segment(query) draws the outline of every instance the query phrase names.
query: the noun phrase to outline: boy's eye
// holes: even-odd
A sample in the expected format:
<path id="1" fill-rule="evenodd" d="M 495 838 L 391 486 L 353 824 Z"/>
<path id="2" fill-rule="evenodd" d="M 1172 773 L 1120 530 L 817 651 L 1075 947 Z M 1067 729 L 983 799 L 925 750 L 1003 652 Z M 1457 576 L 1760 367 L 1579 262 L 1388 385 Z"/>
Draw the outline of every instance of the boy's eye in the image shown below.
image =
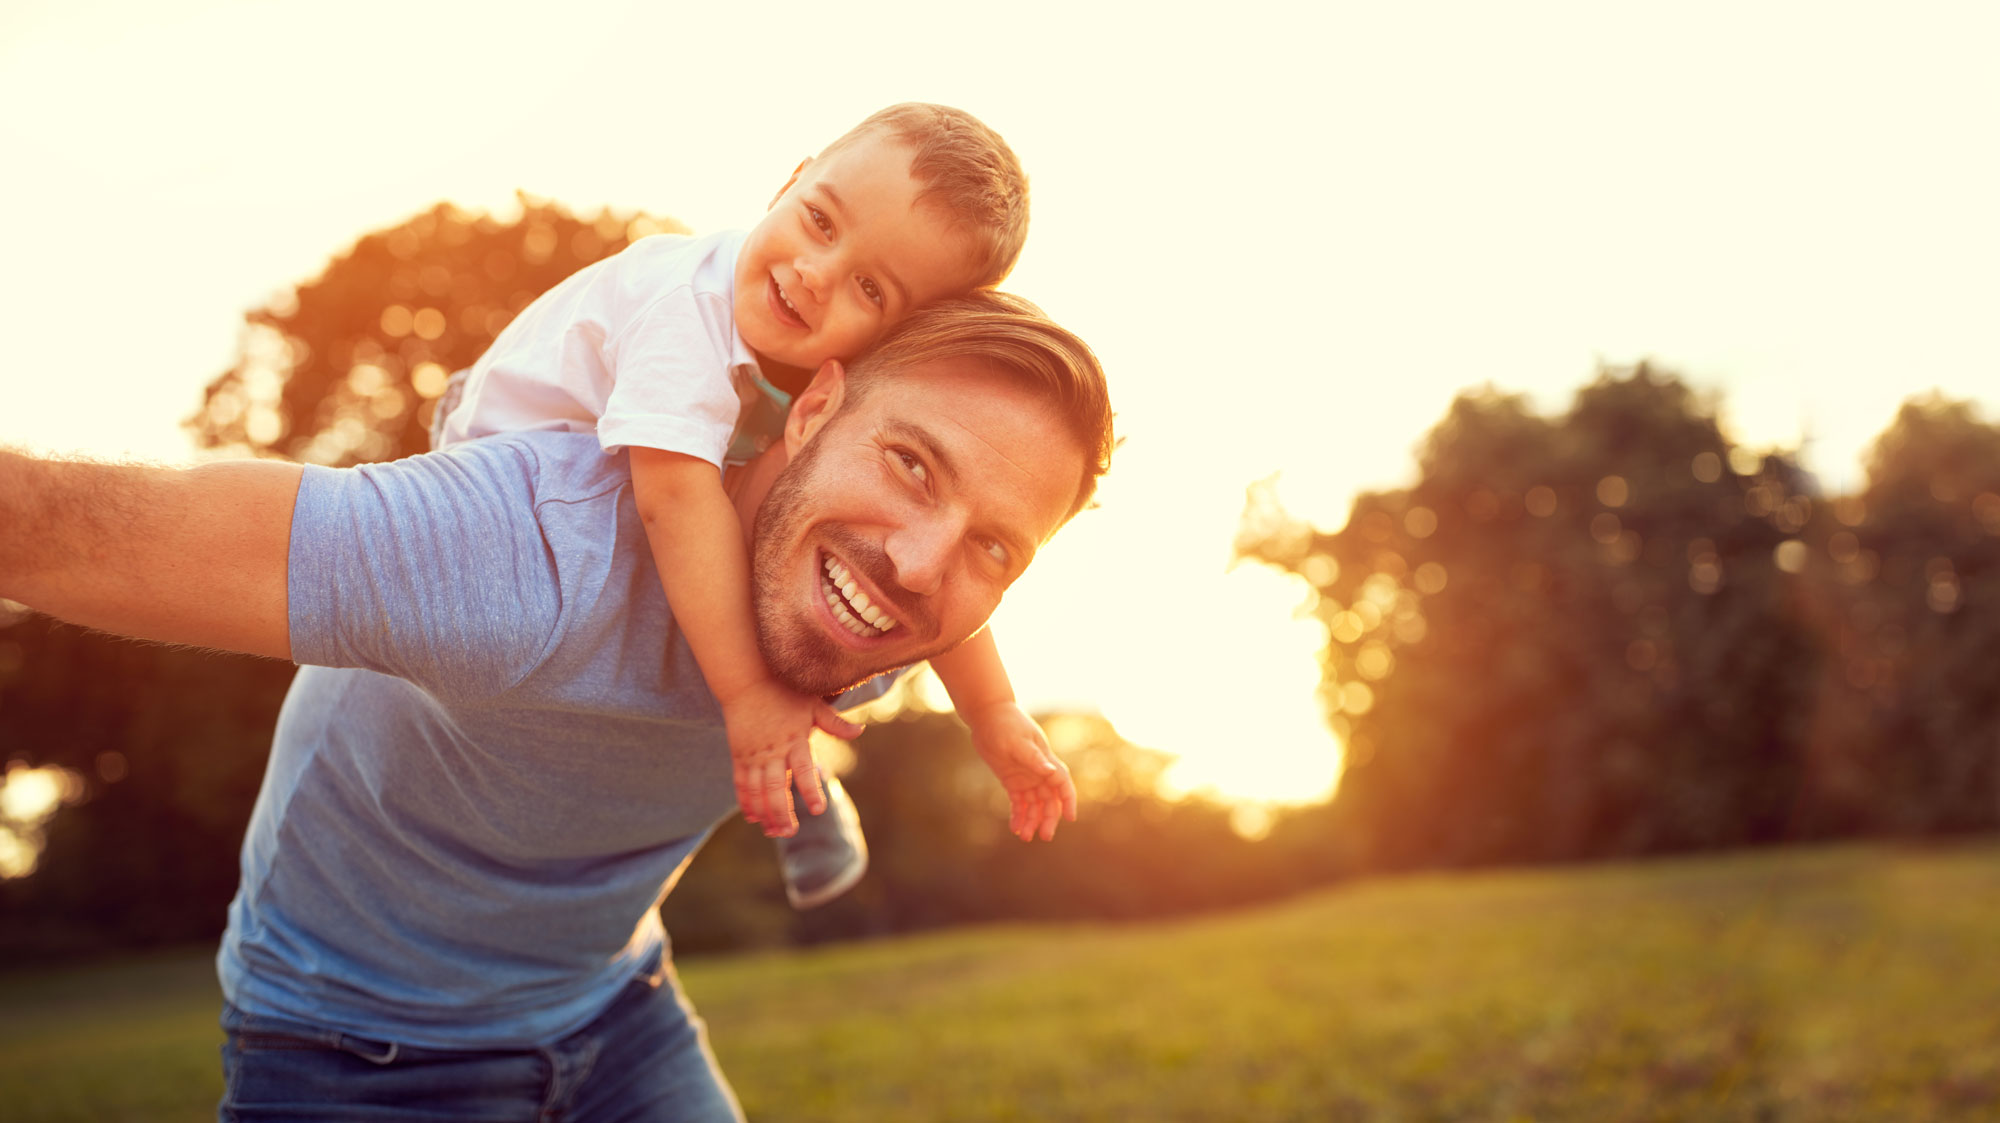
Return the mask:
<path id="1" fill-rule="evenodd" d="M 831 221 L 821 210 L 808 204 L 807 209 L 812 222 L 819 230 L 823 234 L 831 236 L 833 229 Z"/>
<path id="2" fill-rule="evenodd" d="M 880 286 L 873 279 L 864 277 L 860 282 L 860 287 L 867 299 L 878 306 L 884 305 L 884 295 Z"/>

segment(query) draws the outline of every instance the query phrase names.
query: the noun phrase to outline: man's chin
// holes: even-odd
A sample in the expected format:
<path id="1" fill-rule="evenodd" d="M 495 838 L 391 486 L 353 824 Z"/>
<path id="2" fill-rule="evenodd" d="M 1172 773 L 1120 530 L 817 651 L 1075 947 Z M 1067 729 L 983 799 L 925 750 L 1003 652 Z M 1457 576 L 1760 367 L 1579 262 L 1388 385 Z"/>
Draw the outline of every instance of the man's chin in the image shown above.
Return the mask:
<path id="1" fill-rule="evenodd" d="M 909 658 L 897 658 L 885 652 L 879 659 L 868 659 L 857 653 L 839 647 L 821 637 L 797 633 L 783 637 L 772 636 L 759 629 L 759 647 L 771 675 L 785 686 L 801 694 L 824 697 L 841 693 L 884 672 L 917 661 Z"/>
<path id="2" fill-rule="evenodd" d="M 867 682 L 883 672 L 894 669 L 893 665 L 855 677 L 849 676 L 833 676 L 814 678 L 800 678 L 773 672 L 780 683 L 802 695 L 813 697 L 832 698 Z"/>
<path id="3" fill-rule="evenodd" d="M 767 654 L 766 662 L 774 678 L 791 690 L 810 696 L 828 696 L 840 693 L 871 676 L 828 666 L 817 661 L 781 658 L 775 660 Z"/>

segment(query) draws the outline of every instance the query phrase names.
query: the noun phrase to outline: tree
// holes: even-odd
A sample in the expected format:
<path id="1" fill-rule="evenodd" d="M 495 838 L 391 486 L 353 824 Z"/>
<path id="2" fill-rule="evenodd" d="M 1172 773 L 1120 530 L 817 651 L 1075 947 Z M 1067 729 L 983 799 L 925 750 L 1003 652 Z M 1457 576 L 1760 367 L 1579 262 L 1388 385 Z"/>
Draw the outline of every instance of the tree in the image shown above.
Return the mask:
<path id="1" fill-rule="evenodd" d="M 829 941 L 999 920 L 1129 920 L 1179 914 L 1273 898 L 1311 883 L 1295 852 L 1243 837 L 1230 826 L 1230 809 L 1200 798 L 1170 800 L 1157 784 L 1168 758 L 1126 742 L 1101 716 L 1047 713 L 1040 718 L 1079 782 L 1080 821 L 1063 824 L 1054 844 L 1024 844 L 1007 833 L 1005 793 L 974 755 L 966 729 L 950 715 L 913 709 L 872 725 L 854 745 L 855 766 L 845 779 L 864 820 L 871 853 L 869 873 L 850 893 L 819 909 L 798 914 L 785 903 L 771 842 L 733 818 L 718 829 L 667 900 L 663 912 L 676 949 L 685 952 Z"/>
<path id="2" fill-rule="evenodd" d="M 248 316 L 236 364 L 212 381 L 188 426 L 203 447 L 277 454 L 300 461 L 338 466 L 408 456 L 427 449 L 432 406 L 451 372 L 471 365 L 513 317 L 543 292 L 581 267 L 617 252 L 639 236 L 687 230 L 676 220 L 604 210 L 589 220 L 522 195 L 522 215 L 510 221 L 441 204 L 398 225 L 366 235 L 332 261 L 321 276 Z"/>
<path id="3" fill-rule="evenodd" d="M 1771 841 L 1799 830 L 1800 767 L 1811 710 L 1815 649 L 1791 587 L 1794 548 L 1782 547 L 1816 512 L 1811 481 L 1786 457 L 1746 458 L 1723 438 L 1708 409 L 1677 379 L 1644 366 L 1599 374 L 1562 418 L 1537 417 L 1520 398 L 1483 390 L 1460 396 L 1424 443 L 1415 487 L 1359 496 L 1342 531 L 1322 534 L 1282 510 L 1268 484 L 1251 488 L 1238 553 L 1301 575 L 1314 587 L 1314 612 L 1329 627 L 1320 691 L 1331 725 L 1348 747 L 1347 769 L 1326 829 L 1348 869 L 1587 858 Z"/>
<path id="4" fill-rule="evenodd" d="M 235 851 L 255 793 L 275 718 L 293 667 L 276 662 L 128 642 L 31 616 L 0 629 L 0 646 L 20 653 L 0 667 L 0 757 L 25 764 L 59 766 L 78 778 L 83 802 L 61 809 L 50 822 L 39 868 L 26 879 L 0 882 L 0 952 L 16 957 L 63 955 L 206 938 L 219 931 L 236 881 Z"/>
<path id="5" fill-rule="evenodd" d="M 1860 494 L 1837 502 L 1813 553 L 1819 619 L 1830 655 L 1816 739 L 1817 789 L 1832 818 L 1852 828 L 1908 834 L 1992 829 L 2000 825 L 2000 692 L 1994 688 L 1994 669 L 2000 666 L 2000 553 L 2000 426 L 1985 424 L 1969 404 L 1931 396 L 1907 401 L 1867 455 L 1867 484 Z"/>

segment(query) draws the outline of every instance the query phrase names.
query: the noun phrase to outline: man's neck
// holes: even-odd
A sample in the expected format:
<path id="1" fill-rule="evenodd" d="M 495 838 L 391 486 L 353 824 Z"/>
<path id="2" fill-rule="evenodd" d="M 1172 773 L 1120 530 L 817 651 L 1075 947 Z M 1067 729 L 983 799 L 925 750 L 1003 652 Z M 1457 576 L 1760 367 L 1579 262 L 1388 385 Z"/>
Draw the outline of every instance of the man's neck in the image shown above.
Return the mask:
<path id="1" fill-rule="evenodd" d="M 788 461 L 783 441 L 777 441 L 762 453 L 744 464 L 730 468 L 724 475 L 725 490 L 736 509 L 746 547 L 752 547 L 756 514 L 776 478 Z"/>

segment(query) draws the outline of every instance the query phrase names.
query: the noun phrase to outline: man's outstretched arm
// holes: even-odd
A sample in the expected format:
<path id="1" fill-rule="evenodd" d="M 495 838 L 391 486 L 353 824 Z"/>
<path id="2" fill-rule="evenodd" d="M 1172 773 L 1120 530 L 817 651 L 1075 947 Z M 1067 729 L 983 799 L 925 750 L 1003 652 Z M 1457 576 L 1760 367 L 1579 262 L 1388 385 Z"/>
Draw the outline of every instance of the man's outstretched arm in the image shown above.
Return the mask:
<path id="1" fill-rule="evenodd" d="M 242 461 L 179 469 L 43 458 L 0 449 L 0 595 L 71 623 L 142 639 L 290 659 L 287 607 L 287 564 L 293 507 L 302 471 L 298 466 L 267 461 Z"/>

